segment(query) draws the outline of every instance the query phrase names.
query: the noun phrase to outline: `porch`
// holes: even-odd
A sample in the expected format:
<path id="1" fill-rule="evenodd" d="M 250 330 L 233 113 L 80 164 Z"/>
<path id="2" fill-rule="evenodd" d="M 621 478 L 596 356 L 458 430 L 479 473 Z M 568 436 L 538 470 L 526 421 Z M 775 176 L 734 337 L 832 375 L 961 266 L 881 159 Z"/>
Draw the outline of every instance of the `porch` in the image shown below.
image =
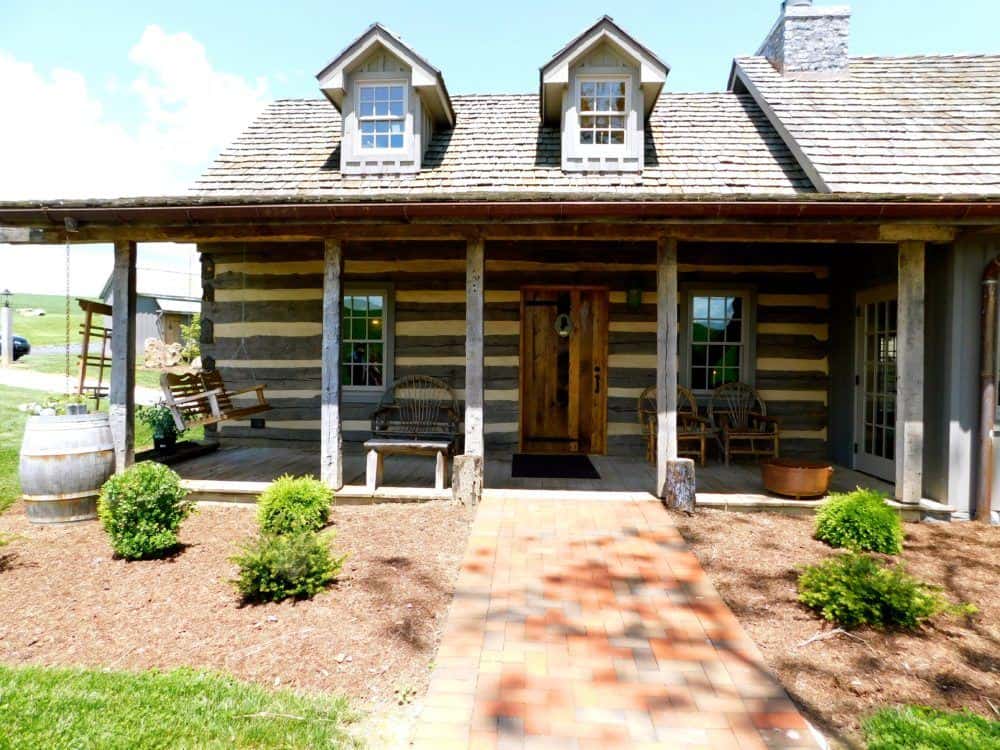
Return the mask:
<path id="1" fill-rule="evenodd" d="M 182 463 L 176 468 L 196 499 L 220 502 L 252 502 L 270 481 L 283 474 L 317 474 L 320 468 L 319 451 L 304 444 L 294 448 L 257 445 L 229 445 L 212 454 Z M 572 496 L 584 498 L 658 500 L 649 490 L 655 485 L 656 466 L 640 458 L 596 455 L 589 456 L 601 479 L 512 478 L 511 473 L 511 454 L 488 455 L 485 464 L 485 495 L 515 495 L 529 500 Z M 436 491 L 433 486 L 433 459 L 414 456 L 393 456 L 385 462 L 384 484 L 372 494 L 365 486 L 365 458 L 359 445 L 349 444 L 344 447 L 344 487 L 337 492 L 338 502 L 352 503 L 416 501 L 452 498 L 452 489 Z M 757 463 L 743 462 L 726 465 L 715 460 L 697 470 L 697 504 L 704 507 L 722 507 L 734 510 L 768 510 L 791 513 L 812 512 L 820 501 L 798 501 L 769 494 L 762 485 Z M 830 492 L 850 491 L 859 486 L 872 488 L 893 496 L 893 485 L 849 468 L 836 465 Z"/>
<path id="2" fill-rule="evenodd" d="M 722 382 L 743 382 L 756 389 L 761 413 L 779 423 L 781 455 L 825 458 L 860 468 L 857 454 L 876 453 L 887 465 L 867 470 L 898 481 L 879 485 L 916 511 L 923 498 L 924 263 L 927 244 L 953 236 L 926 228 L 790 224 L 686 226 L 612 221 L 603 209 L 586 224 L 525 222 L 454 226 L 429 224 L 325 226 L 317 230 L 247 237 L 236 224 L 205 234 L 189 229 L 202 255 L 202 362 L 234 392 L 262 384 L 269 408 L 255 419 L 219 419 L 208 430 L 225 448 L 217 455 L 180 468 L 199 498 L 256 496 L 260 484 L 284 473 L 315 473 L 346 498 L 416 500 L 449 496 L 474 504 L 481 484 L 487 491 L 633 493 L 686 507 L 692 498 L 736 507 L 739 496 L 751 505 L 765 502 L 756 465 L 694 467 L 680 457 L 678 385 L 696 393 L 698 410 L 709 414 L 713 391 Z M 460 445 L 456 492 L 435 490 L 420 462 L 396 456 L 387 462 L 383 488 L 373 493 L 363 488 L 360 443 L 371 436 L 371 417 L 387 385 L 409 375 L 437 378 L 453 390 Z M 134 460 L 132 436 L 136 241 L 119 239 L 115 245 L 115 305 L 110 413 L 119 468 Z M 511 480 L 510 454 L 554 451 L 593 453 L 601 481 Z M 856 323 L 861 290 L 884 289 L 866 326 Z M 646 424 L 637 418 L 637 400 L 650 390 L 656 413 Z M 835 489 L 878 482 L 841 469 Z M 655 438 L 655 465 L 643 461 L 650 424 Z"/>

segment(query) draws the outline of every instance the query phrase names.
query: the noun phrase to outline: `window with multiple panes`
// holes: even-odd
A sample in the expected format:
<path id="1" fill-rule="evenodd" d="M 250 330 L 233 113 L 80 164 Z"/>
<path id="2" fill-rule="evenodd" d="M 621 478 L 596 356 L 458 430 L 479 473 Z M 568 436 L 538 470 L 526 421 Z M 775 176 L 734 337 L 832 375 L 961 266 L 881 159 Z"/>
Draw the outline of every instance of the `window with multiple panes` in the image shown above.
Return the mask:
<path id="1" fill-rule="evenodd" d="M 343 299 L 341 327 L 342 333 L 342 346 L 341 357 L 343 386 L 348 387 L 382 388 L 385 384 L 387 340 L 387 294 L 382 291 L 371 291 L 352 293 L 348 290 Z"/>
<path id="2" fill-rule="evenodd" d="M 400 149 L 404 147 L 406 99 L 405 86 L 401 84 L 361 84 L 358 88 L 359 103 L 357 108 L 362 149 Z"/>
<path id="3" fill-rule="evenodd" d="M 689 298 L 689 318 L 688 340 L 690 344 L 689 376 L 690 387 L 696 391 L 709 391 L 727 383 L 746 380 L 743 374 L 745 349 L 747 345 L 747 322 L 748 306 L 746 294 L 735 292 L 695 292 Z"/>
<path id="4" fill-rule="evenodd" d="M 582 80 L 579 85 L 579 96 L 578 107 L 580 143 L 584 145 L 625 145 L 626 112 L 626 82 L 622 79 L 615 80 Z"/>

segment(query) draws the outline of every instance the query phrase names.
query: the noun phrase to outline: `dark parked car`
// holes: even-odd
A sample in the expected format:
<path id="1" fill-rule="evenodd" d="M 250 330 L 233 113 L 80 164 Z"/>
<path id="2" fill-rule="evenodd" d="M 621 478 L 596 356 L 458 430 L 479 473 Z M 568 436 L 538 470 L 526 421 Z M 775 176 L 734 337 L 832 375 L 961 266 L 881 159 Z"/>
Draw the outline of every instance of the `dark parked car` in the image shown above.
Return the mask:
<path id="1" fill-rule="evenodd" d="M 13 360 L 15 361 L 30 353 L 31 349 L 29 341 L 23 337 L 15 335 L 13 338 Z M 0 354 L 2 354 L 3 341 L 0 341 Z"/>

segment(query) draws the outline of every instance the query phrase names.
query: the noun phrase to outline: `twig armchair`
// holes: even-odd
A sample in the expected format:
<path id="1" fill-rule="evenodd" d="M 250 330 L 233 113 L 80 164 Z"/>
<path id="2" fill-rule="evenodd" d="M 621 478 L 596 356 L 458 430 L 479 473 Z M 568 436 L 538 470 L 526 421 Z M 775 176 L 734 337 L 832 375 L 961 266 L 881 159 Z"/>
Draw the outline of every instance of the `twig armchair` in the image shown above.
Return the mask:
<path id="1" fill-rule="evenodd" d="M 460 417 L 455 393 L 445 381 L 428 376 L 415 375 L 397 379 L 387 390 L 372 416 L 372 438 L 363 443 L 367 452 L 366 467 L 366 486 L 373 494 L 382 482 L 384 457 L 393 454 L 427 455 L 436 457 L 435 474 L 435 488 L 442 491 L 446 484 L 449 459 L 455 454 L 458 445 Z"/>
<path id="2" fill-rule="evenodd" d="M 780 444 L 780 422 L 778 418 L 767 416 L 765 403 L 757 391 L 748 384 L 737 382 L 723 385 L 714 390 L 710 399 L 708 417 L 718 432 L 718 437 L 727 466 L 733 456 L 746 455 L 756 457 L 778 457 Z"/>
<path id="3" fill-rule="evenodd" d="M 678 451 L 679 455 L 697 458 L 703 467 L 706 462 L 708 441 L 715 433 L 710 421 L 700 415 L 696 398 L 690 390 L 682 386 L 677 387 L 677 409 Z M 646 437 L 647 450 L 646 455 L 647 461 L 654 463 L 656 458 L 657 414 L 656 389 L 655 385 L 646 388 L 639 397 L 637 411 L 640 424 Z"/>
<path id="4" fill-rule="evenodd" d="M 371 419 L 372 438 L 420 440 L 445 440 L 456 445 L 459 432 L 460 415 L 455 394 L 447 382 L 430 376 L 414 375 L 398 379 L 387 388 Z"/>

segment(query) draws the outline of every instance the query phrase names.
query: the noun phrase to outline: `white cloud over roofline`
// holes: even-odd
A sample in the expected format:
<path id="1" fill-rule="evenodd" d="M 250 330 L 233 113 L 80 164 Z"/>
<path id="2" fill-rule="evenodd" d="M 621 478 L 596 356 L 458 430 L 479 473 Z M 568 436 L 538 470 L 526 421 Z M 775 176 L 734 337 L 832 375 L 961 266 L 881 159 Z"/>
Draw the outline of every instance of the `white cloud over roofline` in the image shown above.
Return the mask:
<path id="1" fill-rule="evenodd" d="M 211 158 L 239 134 L 263 107 L 268 98 L 268 82 L 214 69 L 204 46 L 187 32 L 171 33 L 150 24 L 130 50 L 115 81 L 125 95 L 135 97 L 141 114 L 137 124 L 129 126 L 109 114 L 99 86 L 92 86 L 81 72 L 62 68 L 45 71 L 0 49 L 0 100 L 12 104 L 0 121 L 0 200 L 114 197 L 184 193 Z M 23 292 L 53 293 L 62 290 L 61 249 L 0 245 L 0 286 Z M 91 245 L 72 266 L 73 294 L 97 295 L 111 268 L 110 249 Z M 176 264 L 187 271 L 191 248 L 177 246 Z M 156 252 L 160 264 L 172 264 L 173 253 Z"/>

